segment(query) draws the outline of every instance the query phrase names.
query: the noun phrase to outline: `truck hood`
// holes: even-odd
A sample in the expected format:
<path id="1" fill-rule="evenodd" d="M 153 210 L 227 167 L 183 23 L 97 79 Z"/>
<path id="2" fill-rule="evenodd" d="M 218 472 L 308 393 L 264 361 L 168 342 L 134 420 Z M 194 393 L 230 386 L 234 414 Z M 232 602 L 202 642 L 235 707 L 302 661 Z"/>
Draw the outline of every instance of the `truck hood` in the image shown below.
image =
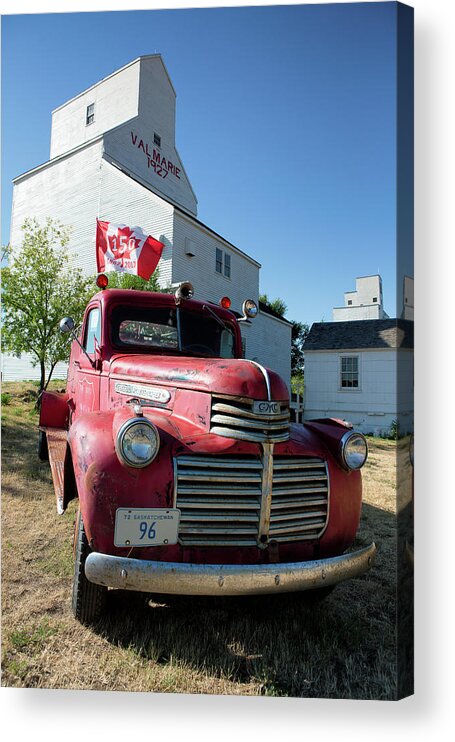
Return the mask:
<path id="1" fill-rule="evenodd" d="M 289 396 L 287 386 L 278 374 L 251 361 L 240 359 L 218 359 L 172 356 L 134 355 L 117 355 L 111 360 L 110 371 L 111 378 L 163 386 L 183 388 L 219 394 L 247 397 L 260 400 L 268 400 L 270 391 L 270 400 L 288 400 Z"/>

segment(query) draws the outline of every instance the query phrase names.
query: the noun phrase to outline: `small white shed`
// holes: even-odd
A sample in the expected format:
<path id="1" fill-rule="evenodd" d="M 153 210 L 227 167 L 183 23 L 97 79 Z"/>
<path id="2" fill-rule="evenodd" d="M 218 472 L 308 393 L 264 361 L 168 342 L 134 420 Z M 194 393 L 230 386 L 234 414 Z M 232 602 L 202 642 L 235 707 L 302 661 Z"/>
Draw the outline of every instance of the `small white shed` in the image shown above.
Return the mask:
<path id="1" fill-rule="evenodd" d="M 377 435 L 387 434 L 397 420 L 401 434 L 413 431 L 413 321 L 401 319 L 377 319 L 313 324 L 304 346 L 305 362 L 305 420 L 329 416 L 349 421 L 360 431 Z"/>

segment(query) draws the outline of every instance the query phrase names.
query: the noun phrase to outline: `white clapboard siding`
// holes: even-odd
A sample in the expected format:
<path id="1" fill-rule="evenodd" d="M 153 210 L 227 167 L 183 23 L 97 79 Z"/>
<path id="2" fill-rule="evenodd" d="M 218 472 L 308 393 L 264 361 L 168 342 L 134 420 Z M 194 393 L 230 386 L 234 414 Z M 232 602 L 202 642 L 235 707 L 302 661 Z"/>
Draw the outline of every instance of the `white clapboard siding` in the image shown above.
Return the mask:
<path id="1" fill-rule="evenodd" d="M 1 364 L 1 375 L 2 381 L 40 380 L 40 369 L 39 365 L 33 366 L 32 363 L 33 358 L 32 354 L 27 353 L 23 353 L 19 358 L 11 355 L 2 355 Z M 64 363 L 58 363 L 55 368 L 52 377 L 54 379 L 66 380 L 68 366 Z"/>
<path id="2" fill-rule="evenodd" d="M 304 416 L 305 420 L 321 417 L 336 417 L 349 421 L 359 430 L 366 433 L 383 434 L 388 432 L 394 420 L 399 420 L 402 432 L 408 432 L 412 429 L 413 389 L 411 380 L 413 376 L 413 351 L 407 348 L 395 349 L 386 348 L 338 351 L 305 351 L 305 405 Z M 340 389 L 340 358 L 347 355 L 356 355 L 359 359 L 359 389 Z"/>
<path id="3" fill-rule="evenodd" d="M 172 268 L 172 279 L 174 283 L 187 280 L 194 284 L 195 298 L 217 302 L 224 296 L 229 296 L 232 302 L 232 309 L 241 313 L 243 301 L 248 297 L 258 302 L 259 282 L 259 264 L 251 258 L 238 250 L 206 227 L 190 217 L 176 210 L 175 214 Z M 224 276 L 224 261 L 222 275 L 216 271 L 216 251 L 217 247 L 225 253 L 231 257 L 231 278 Z M 194 256 L 190 257 L 185 252 L 188 239 L 191 243 Z"/>
<path id="4" fill-rule="evenodd" d="M 137 59 L 106 78 L 96 83 L 92 87 L 55 109 L 52 114 L 51 159 L 74 148 L 138 115 L 140 70 L 140 60 Z M 87 126 L 86 121 L 87 105 L 94 104 L 94 122 Z"/>
<path id="5" fill-rule="evenodd" d="M 74 258 L 74 264 L 81 267 L 87 275 L 94 274 L 96 270 L 94 249 L 96 232 L 96 221 L 100 191 L 100 167 L 103 141 L 99 140 L 71 154 L 55 160 L 16 179 L 14 184 L 11 229 L 11 244 L 16 247 L 23 241 L 22 226 L 25 219 L 35 217 L 42 224 L 47 217 L 57 220 L 71 228 L 69 248 Z"/>
<path id="6" fill-rule="evenodd" d="M 110 221 L 114 223 L 125 223 L 131 226 L 139 226 L 147 233 L 165 244 L 158 268 L 159 280 L 163 287 L 170 284 L 172 280 L 172 268 L 174 217 L 174 207 L 112 164 L 103 159 L 101 166 L 101 180 L 100 219 Z"/>
<path id="7" fill-rule="evenodd" d="M 246 357 L 257 362 L 279 374 L 285 382 L 290 390 L 291 370 L 291 325 L 260 310 L 257 316 L 250 324 L 242 323 L 242 334 L 246 343 Z"/>

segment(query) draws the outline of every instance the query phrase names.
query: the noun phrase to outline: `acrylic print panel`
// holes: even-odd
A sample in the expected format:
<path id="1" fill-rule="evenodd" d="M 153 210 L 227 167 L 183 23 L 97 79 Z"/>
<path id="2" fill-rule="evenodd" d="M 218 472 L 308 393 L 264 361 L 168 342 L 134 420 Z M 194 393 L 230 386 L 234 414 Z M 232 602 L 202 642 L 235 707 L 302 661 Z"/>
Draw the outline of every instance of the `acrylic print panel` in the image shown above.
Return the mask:
<path id="1" fill-rule="evenodd" d="M 2 18 L 4 139 L 4 243 L 10 243 L 3 279 L 3 588 L 4 686 L 337 699 L 397 700 L 413 693 L 413 10 L 404 4 L 361 3 L 19 15 Z M 107 289 L 96 294 L 96 219 L 139 229 L 165 245 L 152 284 L 116 272 Z M 73 309 L 77 337 L 57 358 L 50 344 L 43 362 L 47 377 L 55 360 L 60 361 L 43 395 L 34 327 L 46 327 L 53 339 L 74 295 L 65 289 L 75 267 L 89 280 L 90 306 Z M 46 296 L 62 312 L 41 315 L 39 286 L 49 278 L 54 246 L 42 238 L 48 219 L 71 228 L 66 246 L 73 266 L 54 274 Z M 66 43 L 69 36 L 84 39 L 84 54 Z M 26 265 L 31 280 L 19 282 L 18 271 Z M 99 39 L 122 38 L 122 44 L 100 45 Z"/>

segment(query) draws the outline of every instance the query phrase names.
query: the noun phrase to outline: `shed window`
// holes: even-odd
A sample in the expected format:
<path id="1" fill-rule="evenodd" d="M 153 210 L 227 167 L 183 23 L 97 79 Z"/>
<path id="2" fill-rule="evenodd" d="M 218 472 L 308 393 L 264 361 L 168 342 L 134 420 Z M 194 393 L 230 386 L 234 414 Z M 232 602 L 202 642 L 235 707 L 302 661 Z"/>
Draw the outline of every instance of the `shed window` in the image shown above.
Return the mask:
<path id="1" fill-rule="evenodd" d="M 216 272 L 222 274 L 223 270 L 223 253 L 221 249 L 217 248 L 216 249 Z"/>
<path id="2" fill-rule="evenodd" d="M 341 382 L 340 384 L 342 389 L 353 388 L 359 388 L 359 361 L 358 356 L 345 356 L 341 358 Z"/>
<path id="3" fill-rule="evenodd" d="M 94 103 L 87 105 L 86 114 L 86 125 L 89 125 L 93 123 L 95 119 L 94 113 L 95 105 Z"/>

